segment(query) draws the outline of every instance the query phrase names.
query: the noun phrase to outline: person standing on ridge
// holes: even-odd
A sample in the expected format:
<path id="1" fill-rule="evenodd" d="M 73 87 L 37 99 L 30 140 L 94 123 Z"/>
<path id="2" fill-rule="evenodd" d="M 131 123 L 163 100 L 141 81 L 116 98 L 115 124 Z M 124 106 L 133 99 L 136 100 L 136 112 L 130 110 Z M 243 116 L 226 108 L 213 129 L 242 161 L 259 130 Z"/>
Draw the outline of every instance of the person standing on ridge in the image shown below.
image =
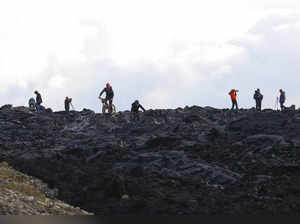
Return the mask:
<path id="1" fill-rule="evenodd" d="M 280 91 L 280 98 L 279 99 L 281 110 L 284 110 L 285 108 L 284 104 L 286 100 L 285 90 L 284 92 L 281 88 L 279 91 Z"/>
<path id="2" fill-rule="evenodd" d="M 72 98 L 69 98 L 67 95 L 64 102 L 65 107 L 65 111 L 68 112 L 69 112 L 70 108 L 70 105 L 72 101 Z"/>
<path id="3" fill-rule="evenodd" d="M 142 105 L 140 104 L 138 100 L 135 100 L 132 104 L 131 110 L 132 118 L 133 121 L 138 120 L 139 120 L 139 117 L 138 112 L 140 108 L 143 110 L 144 113 L 146 111 Z"/>
<path id="4" fill-rule="evenodd" d="M 40 106 L 43 101 L 42 100 L 41 94 L 37 91 L 33 92 L 36 94 L 36 111 L 40 111 Z"/>
<path id="5" fill-rule="evenodd" d="M 232 106 L 231 110 L 235 109 L 234 108 L 235 106 L 237 110 L 238 109 L 237 98 L 237 94 L 238 90 L 232 89 L 229 93 L 230 96 L 232 101 Z"/>
<path id="6" fill-rule="evenodd" d="M 256 110 L 261 111 L 261 108 L 262 104 L 263 96 L 260 92 L 260 89 L 257 89 L 255 92 L 255 93 L 253 97 L 255 99 L 256 103 Z"/>
<path id="7" fill-rule="evenodd" d="M 108 100 L 109 104 L 109 112 L 111 115 L 112 111 L 112 106 L 114 94 L 114 92 L 111 85 L 108 83 L 107 83 L 105 88 L 101 91 L 99 97 L 97 98 L 101 99 L 101 97 L 104 92 L 106 93 L 105 102 L 106 104 Z"/>

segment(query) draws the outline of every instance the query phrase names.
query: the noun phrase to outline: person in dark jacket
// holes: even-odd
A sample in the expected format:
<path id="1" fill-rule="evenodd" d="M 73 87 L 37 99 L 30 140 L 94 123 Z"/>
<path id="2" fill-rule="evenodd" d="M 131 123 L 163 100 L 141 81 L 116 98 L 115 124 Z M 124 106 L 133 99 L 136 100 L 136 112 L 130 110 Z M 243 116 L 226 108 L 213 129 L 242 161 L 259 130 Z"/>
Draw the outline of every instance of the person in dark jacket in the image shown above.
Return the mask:
<path id="1" fill-rule="evenodd" d="M 132 118 L 133 121 L 139 120 L 139 116 L 138 113 L 139 109 L 142 109 L 144 113 L 146 111 L 142 105 L 140 104 L 138 100 L 135 100 L 132 104 L 131 110 Z"/>
<path id="2" fill-rule="evenodd" d="M 284 92 L 281 88 L 280 90 L 280 98 L 279 99 L 281 110 L 284 110 L 285 108 L 284 104 L 286 100 L 285 90 Z"/>
<path id="3" fill-rule="evenodd" d="M 113 112 L 112 111 L 112 106 L 114 94 L 114 92 L 111 85 L 108 83 L 107 83 L 105 88 L 100 92 L 99 99 L 101 99 L 102 94 L 105 93 L 106 93 L 105 102 L 106 104 L 108 100 L 109 104 L 109 113 Z"/>
<path id="4" fill-rule="evenodd" d="M 69 112 L 70 108 L 70 105 L 72 101 L 72 98 L 69 98 L 67 95 L 64 102 L 65 107 L 65 111 Z"/>
<path id="5" fill-rule="evenodd" d="M 252 97 L 255 99 L 256 103 L 256 110 L 261 111 L 262 102 L 263 98 L 263 96 L 260 91 L 260 89 L 257 89 L 255 92 L 254 96 Z"/>
<path id="6" fill-rule="evenodd" d="M 40 111 L 41 106 L 40 108 L 40 106 L 43 101 L 42 100 L 41 94 L 37 91 L 33 92 L 36 94 L 36 111 Z"/>

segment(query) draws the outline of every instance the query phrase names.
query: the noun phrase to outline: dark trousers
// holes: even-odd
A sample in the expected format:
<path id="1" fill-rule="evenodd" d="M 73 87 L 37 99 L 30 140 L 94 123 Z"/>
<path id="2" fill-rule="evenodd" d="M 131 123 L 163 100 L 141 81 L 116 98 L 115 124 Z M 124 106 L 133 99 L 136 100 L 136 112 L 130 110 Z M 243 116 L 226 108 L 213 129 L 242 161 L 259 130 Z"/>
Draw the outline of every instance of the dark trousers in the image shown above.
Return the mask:
<path id="1" fill-rule="evenodd" d="M 261 111 L 261 109 L 262 101 L 258 99 L 256 101 L 256 110 Z"/>
<path id="2" fill-rule="evenodd" d="M 280 102 L 281 111 L 282 110 L 284 110 L 285 109 L 284 102 Z"/>
<path id="3" fill-rule="evenodd" d="M 234 108 L 235 106 L 237 110 L 238 108 L 237 100 L 236 99 L 232 99 L 232 106 L 231 110 L 235 109 Z"/>
<path id="4" fill-rule="evenodd" d="M 36 111 L 40 111 L 40 104 L 38 103 L 36 103 Z"/>

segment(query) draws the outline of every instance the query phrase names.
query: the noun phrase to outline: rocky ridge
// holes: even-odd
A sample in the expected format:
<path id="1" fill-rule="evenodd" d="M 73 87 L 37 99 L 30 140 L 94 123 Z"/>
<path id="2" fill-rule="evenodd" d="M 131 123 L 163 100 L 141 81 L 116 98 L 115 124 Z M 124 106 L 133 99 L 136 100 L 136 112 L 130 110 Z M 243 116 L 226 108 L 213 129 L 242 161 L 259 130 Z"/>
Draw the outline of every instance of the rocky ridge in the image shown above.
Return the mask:
<path id="1" fill-rule="evenodd" d="M 267 110 L 260 112 L 251 109 L 235 112 L 207 107 L 202 108 L 197 106 L 165 110 L 150 110 L 140 114 L 140 122 L 131 122 L 129 111 L 120 112 L 111 117 L 85 109 L 79 112 L 72 111 L 68 114 L 64 112 L 53 112 L 49 109 L 39 113 L 32 112 L 24 107 L 3 106 L 0 110 L 0 160 L 9 162 L 17 169 L 33 176 L 40 178 L 52 188 L 57 188 L 59 199 L 99 215 L 126 214 L 283 214 L 297 214 L 300 210 L 300 168 L 299 164 L 300 152 L 300 110 L 289 110 L 282 112 Z"/>

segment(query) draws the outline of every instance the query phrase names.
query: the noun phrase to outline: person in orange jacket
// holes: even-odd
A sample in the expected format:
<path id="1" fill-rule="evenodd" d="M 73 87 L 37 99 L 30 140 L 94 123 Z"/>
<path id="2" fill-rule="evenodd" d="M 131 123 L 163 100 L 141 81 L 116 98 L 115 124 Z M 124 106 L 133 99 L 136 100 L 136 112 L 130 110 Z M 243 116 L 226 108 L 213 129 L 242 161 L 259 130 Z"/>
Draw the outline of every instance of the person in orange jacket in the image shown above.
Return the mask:
<path id="1" fill-rule="evenodd" d="M 237 94 L 238 90 L 232 89 L 229 93 L 230 96 L 232 101 L 232 106 L 231 110 L 235 109 L 234 108 L 235 106 L 237 110 L 238 109 L 237 98 Z"/>

